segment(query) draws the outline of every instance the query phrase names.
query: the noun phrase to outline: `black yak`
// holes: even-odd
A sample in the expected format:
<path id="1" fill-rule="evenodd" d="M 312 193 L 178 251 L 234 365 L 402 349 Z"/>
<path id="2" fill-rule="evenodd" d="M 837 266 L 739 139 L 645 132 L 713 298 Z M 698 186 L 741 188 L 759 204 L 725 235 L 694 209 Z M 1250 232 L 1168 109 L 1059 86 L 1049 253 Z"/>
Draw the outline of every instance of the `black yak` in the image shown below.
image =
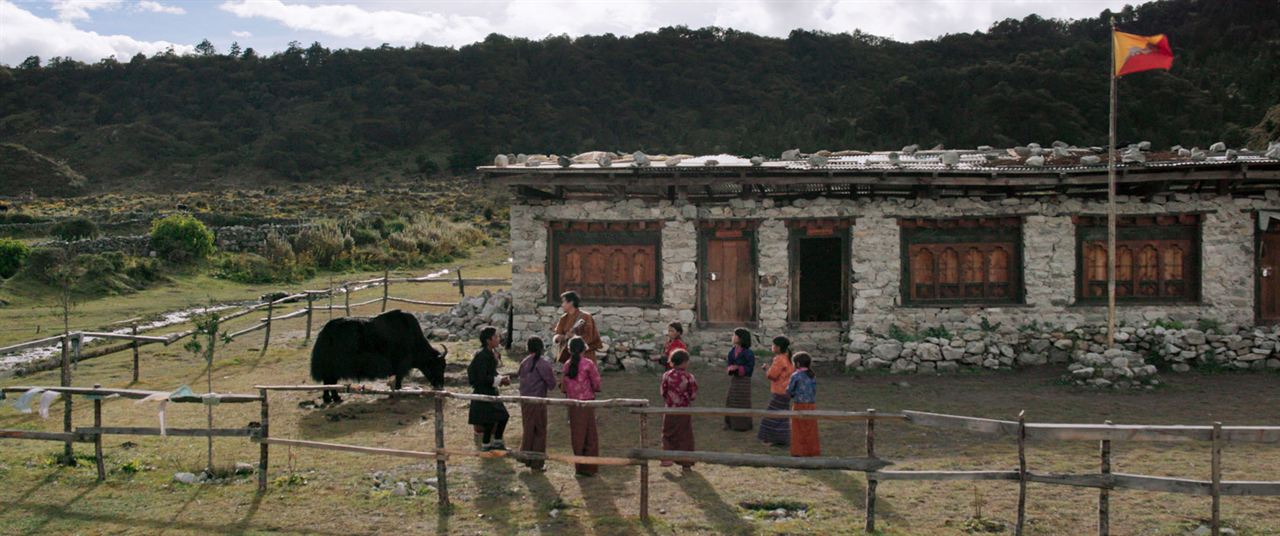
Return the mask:
<path id="1" fill-rule="evenodd" d="M 336 318 L 326 323 L 319 333 L 311 355 L 311 378 L 327 385 L 337 384 L 339 380 L 364 380 L 381 379 L 394 376 L 394 389 L 400 389 L 404 378 L 414 368 L 419 369 L 435 389 L 440 389 L 444 382 L 445 359 L 449 348 L 440 353 L 428 342 L 416 318 L 410 314 L 396 309 L 371 318 Z M 337 390 L 328 390 L 323 393 L 323 403 L 342 402 Z"/>

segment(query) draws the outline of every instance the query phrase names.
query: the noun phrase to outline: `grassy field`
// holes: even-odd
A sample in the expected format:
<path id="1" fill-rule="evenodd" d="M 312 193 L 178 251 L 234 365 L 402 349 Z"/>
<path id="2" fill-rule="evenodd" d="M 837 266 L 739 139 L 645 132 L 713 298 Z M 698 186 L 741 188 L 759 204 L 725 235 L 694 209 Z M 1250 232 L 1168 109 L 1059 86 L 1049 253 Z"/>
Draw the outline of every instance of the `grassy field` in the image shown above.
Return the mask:
<path id="1" fill-rule="evenodd" d="M 651 525 L 638 522 L 638 480 L 635 468 L 605 468 L 597 478 L 576 479 L 568 466 L 553 464 L 546 473 L 534 473 L 509 460 L 452 459 L 449 482 L 455 508 L 451 515 L 439 515 L 433 493 L 403 498 L 372 489 L 374 472 L 383 471 L 396 480 L 433 478 L 435 464 L 333 452 L 273 447 L 270 491 L 258 497 L 252 475 L 225 484 L 187 485 L 173 482 L 174 472 L 201 470 L 206 452 L 204 439 L 110 436 L 105 442 L 108 480 L 96 484 L 92 463 L 66 469 L 50 462 L 62 450 L 58 443 L 5 441 L 0 452 L 0 534 L 229 533 L 648 534 L 856 534 L 862 525 L 865 478 L 857 472 L 747 469 L 700 465 L 689 475 L 653 466 Z M 1056 369 L 933 377 L 849 376 L 821 367 L 819 407 L 886 410 L 914 409 L 1007 419 L 1026 409 L 1029 420 L 1079 422 L 1276 424 L 1276 374 L 1168 375 L 1166 388 L 1142 393 L 1097 393 L 1060 385 Z M 306 409 L 299 405 L 315 397 L 302 393 L 280 393 L 272 396 L 272 434 L 276 436 L 408 449 L 433 445 L 433 417 L 428 403 L 352 396 L 338 408 Z M 976 511 L 1011 530 L 1018 490 L 1014 483 L 888 482 L 879 486 L 880 526 L 886 534 L 960 534 Z M 1015 444 L 972 434 L 886 423 L 878 429 L 878 453 L 901 469 L 1014 469 L 1017 463 Z M 254 336 L 220 347 L 212 376 L 216 391 L 248 392 L 255 383 L 309 383 L 301 320 L 293 320 L 263 356 Z M 1209 498 L 1139 492 L 1112 493 L 1113 534 L 1180 535 L 1209 515 Z M 1029 488 L 1029 534 L 1084 534 L 1094 529 L 1097 491 L 1033 484 Z M 1200 444 L 1117 443 L 1114 449 L 1114 471 L 1208 479 L 1209 448 Z M 140 387 L 170 390 L 182 384 L 203 386 L 204 363 L 176 347 L 145 349 Z M 1227 497 L 1223 501 L 1224 520 L 1242 534 L 1280 534 L 1280 498 Z M 1280 445 L 1231 445 L 1224 453 L 1225 479 L 1280 480 Z M 1029 468 L 1044 472 L 1096 472 L 1096 444 L 1033 444 L 1029 446 Z M 752 435 L 721 431 L 717 418 L 695 420 L 699 449 L 739 452 L 782 452 L 759 444 Z M 75 385 L 125 386 L 130 377 L 127 352 L 82 363 L 75 374 Z M 617 454 L 637 443 L 636 418 L 620 412 L 601 412 L 603 453 Z M 608 373 L 603 397 L 657 397 L 657 373 Z M 825 455 L 858 455 L 864 443 L 860 426 L 832 423 L 821 428 Z M 103 409 L 107 426 L 156 426 L 154 407 L 109 399 Z M 809 507 L 808 518 L 776 521 L 742 507 L 743 503 L 783 500 Z M 446 426 L 449 447 L 466 448 L 473 443 L 464 403 L 450 402 Z M 241 439 L 220 439 L 215 442 L 217 463 L 257 462 L 257 446 Z M 57 404 L 49 420 L 0 408 L 0 428 L 59 430 Z M 727 384 L 715 368 L 695 368 L 703 388 L 697 405 L 722 406 Z M 257 405 L 217 407 L 218 426 L 240 426 L 259 419 Z M 204 426 L 204 409 L 195 405 L 170 405 L 168 426 Z M 551 450 L 566 452 L 567 428 L 561 410 L 552 409 Z M 57 372 L 46 372 L 2 384 L 57 384 Z M 77 400 L 75 417 L 80 426 L 91 422 L 91 405 Z M 757 376 L 753 393 L 756 406 L 766 405 L 767 385 Z M 475 345 L 455 344 L 450 361 L 463 363 Z M 518 412 L 514 412 L 508 443 L 519 442 Z M 77 445 L 79 455 L 93 452 L 88 444 Z"/>
<path id="2" fill-rule="evenodd" d="M 200 305 L 255 300 L 269 292 L 328 288 L 331 278 L 336 286 L 345 280 L 355 281 L 380 277 L 382 272 L 323 274 L 298 284 L 243 284 L 213 277 L 204 271 L 192 270 L 190 274 L 172 276 L 169 281 L 133 294 L 79 301 L 74 305 L 70 326 L 72 331 L 104 328 L 112 323 L 132 318 L 155 318 L 163 313 Z M 0 288 L 0 299 L 9 302 L 10 306 L 0 307 L 0 346 L 48 336 L 60 332 L 62 326 L 61 311 L 54 296 L 47 287 L 19 286 L 12 281 Z M 507 255 L 503 248 L 488 248 L 479 251 L 471 258 L 410 271 L 393 271 L 392 276 L 422 275 L 446 268 L 462 267 L 464 277 L 489 278 L 510 277 L 510 266 L 503 264 Z M 392 295 L 428 301 L 456 301 L 458 288 L 443 284 L 428 284 L 400 285 L 392 284 Z M 380 287 L 353 294 L 353 302 L 380 296 Z M 175 327 L 160 330 L 180 331 Z"/>

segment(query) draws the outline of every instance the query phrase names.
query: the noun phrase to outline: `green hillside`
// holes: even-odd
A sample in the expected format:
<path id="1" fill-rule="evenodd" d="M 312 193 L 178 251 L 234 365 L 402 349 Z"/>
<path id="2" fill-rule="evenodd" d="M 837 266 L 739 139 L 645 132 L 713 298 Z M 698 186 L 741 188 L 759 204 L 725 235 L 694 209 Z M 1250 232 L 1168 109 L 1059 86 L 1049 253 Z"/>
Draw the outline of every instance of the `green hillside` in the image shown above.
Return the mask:
<path id="1" fill-rule="evenodd" d="M 1107 125 L 1108 14 L 1070 22 L 1032 17 L 995 23 L 989 30 L 906 44 L 869 35 L 796 31 L 783 40 L 719 28 L 667 28 L 634 36 L 551 37 L 537 41 L 496 36 L 458 49 L 424 46 L 332 51 L 317 43 L 265 56 L 250 50 L 216 51 L 206 46 L 198 56 L 161 55 L 87 64 L 61 59 L 31 60 L 0 71 L 0 141 L 17 143 L 69 164 L 99 190 L 123 186 L 165 189 L 282 180 L 310 181 L 403 178 L 450 168 L 464 170 L 500 152 L 573 152 L 595 149 L 661 152 L 776 154 L 785 149 L 895 148 L 911 143 L 965 147 L 1062 140 L 1082 145 L 1104 143 Z M 1124 31 L 1168 34 L 1177 57 L 1172 71 L 1135 74 L 1121 82 L 1120 137 L 1125 140 L 1149 139 L 1158 146 L 1247 143 L 1269 108 L 1280 102 L 1280 4 L 1274 0 L 1220 1 L 1172 0 L 1150 3 L 1115 14 Z"/>

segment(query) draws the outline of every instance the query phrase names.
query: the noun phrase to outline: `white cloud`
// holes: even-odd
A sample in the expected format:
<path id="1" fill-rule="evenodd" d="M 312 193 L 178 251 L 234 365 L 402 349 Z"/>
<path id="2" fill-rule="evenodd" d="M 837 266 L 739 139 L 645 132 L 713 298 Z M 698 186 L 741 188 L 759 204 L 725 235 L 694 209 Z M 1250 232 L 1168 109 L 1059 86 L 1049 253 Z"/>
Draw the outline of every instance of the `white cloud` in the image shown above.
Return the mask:
<path id="1" fill-rule="evenodd" d="M 252 37 L 252 32 L 246 31 L 231 31 L 231 35 L 238 38 L 245 38 Z"/>
<path id="2" fill-rule="evenodd" d="M 259 17 L 277 21 L 294 30 L 316 31 L 339 37 L 400 44 L 409 44 L 420 41 L 436 44 L 466 44 L 482 39 L 492 28 L 488 21 L 480 17 L 442 14 L 431 12 L 414 13 L 390 10 L 369 11 L 355 5 L 314 5 L 286 4 L 278 0 L 230 0 L 220 5 L 221 9 L 243 18 Z"/>
<path id="3" fill-rule="evenodd" d="M 86 20 L 90 18 L 88 11 L 104 9 L 113 9 L 121 6 L 122 0 L 51 0 L 52 9 L 58 13 L 59 19 L 64 21 L 79 20 Z"/>
<path id="4" fill-rule="evenodd" d="M 500 0 L 463 4 L 434 2 L 427 0 L 386 0 L 360 4 L 328 4 L 297 0 L 225 0 L 219 8 L 240 17 L 270 19 L 295 30 L 312 31 L 365 43 L 461 45 L 478 41 L 491 33 L 535 39 L 560 34 L 575 36 L 610 33 L 628 35 L 679 24 L 697 28 L 712 25 L 783 37 L 796 28 L 841 33 L 856 30 L 909 42 L 947 34 L 984 30 L 999 19 L 1024 17 L 1035 12 L 1045 17 L 1076 18 L 1095 16 L 1106 8 L 1121 8 L 1124 0 L 1082 0 L 1067 2 L 1044 0 L 1005 0 L 990 2 L 943 0 L 712 0 L 685 3 L 666 0 Z"/>
<path id="5" fill-rule="evenodd" d="M 178 6 L 167 6 L 151 0 L 140 0 L 136 6 L 136 10 L 159 13 L 178 15 L 182 15 L 186 14 L 186 10 Z"/>
<path id="6" fill-rule="evenodd" d="M 68 57 L 87 62 L 94 62 L 113 55 L 124 62 L 137 53 L 151 55 L 172 47 L 178 54 L 193 52 L 193 46 L 180 45 L 164 41 L 140 41 L 126 35 L 104 35 L 89 31 L 80 30 L 68 22 L 42 18 L 20 8 L 7 0 L 0 0 L 0 20 L 4 21 L 4 31 L 0 33 L 0 63 L 16 65 L 22 62 L 27 56 L 36 55 L 45 60 L 57 56 Z"/>

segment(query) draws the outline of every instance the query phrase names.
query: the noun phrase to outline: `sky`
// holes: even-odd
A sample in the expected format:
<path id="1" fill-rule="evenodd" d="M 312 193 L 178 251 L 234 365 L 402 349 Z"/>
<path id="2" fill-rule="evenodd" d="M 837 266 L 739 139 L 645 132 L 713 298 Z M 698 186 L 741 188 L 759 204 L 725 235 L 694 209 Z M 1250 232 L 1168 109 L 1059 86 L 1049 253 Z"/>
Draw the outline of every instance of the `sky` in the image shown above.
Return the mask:
<path id="1" fill-rule="evenodd" d="M 537 39 L 552 35 L 631 35 L 668 26 L 719 26 L 784 38 L 794 28 L 841 33 L 855 30 L 907 42 L 988 29 L 996 21 L 1036 14 L 1046 18 L 1076 19 L 1096 16 L 1106 9 L 1119 10 L 1126 2 L 1102 0 L 1011 0 L 997 1 L 939 0 L 471 0 L 463 2 L 419 0 L 0 0 L 0 64 L 16 65 L 32 54 L 46 60 L 57 55 L 91 63 L 112 56 L 124 61 L 138 53 L 151 55 L 171 47 L 178 53 L 188 53 L 203 39 L 208 39 L 223 53 L 235 42 L 263 53 L 283 50 L 292 40 L 307 45 L 317 41 L 330 48 L 363 48 L 383 45 L 410 46 L 418 43 L 456 47 L 476 42 L 493 33 Z"/>

